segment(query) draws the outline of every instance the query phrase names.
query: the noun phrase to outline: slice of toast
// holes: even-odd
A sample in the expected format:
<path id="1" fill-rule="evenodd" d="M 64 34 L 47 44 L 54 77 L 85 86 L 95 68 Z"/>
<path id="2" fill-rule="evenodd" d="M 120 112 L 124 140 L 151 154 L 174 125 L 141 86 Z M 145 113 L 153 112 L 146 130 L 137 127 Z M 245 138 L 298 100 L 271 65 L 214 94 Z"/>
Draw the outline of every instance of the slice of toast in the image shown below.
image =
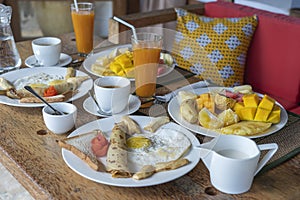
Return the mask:
<path id="1" fill-rule="evenodd" d="M 64 139 L 58 141 L 59 146 L 66 149 L 70 151 L 80 158 L 85 162 L 93 169 L 97 171 L 105 171 L 105 167 L 97 158 L 92 151 L 91 147 L 91 143 L 92 139 L 96 137 L 98 134 L 102 134 L 103 133 L 99 130 L 95 130 L 90 132 L 78 135 Z"/>

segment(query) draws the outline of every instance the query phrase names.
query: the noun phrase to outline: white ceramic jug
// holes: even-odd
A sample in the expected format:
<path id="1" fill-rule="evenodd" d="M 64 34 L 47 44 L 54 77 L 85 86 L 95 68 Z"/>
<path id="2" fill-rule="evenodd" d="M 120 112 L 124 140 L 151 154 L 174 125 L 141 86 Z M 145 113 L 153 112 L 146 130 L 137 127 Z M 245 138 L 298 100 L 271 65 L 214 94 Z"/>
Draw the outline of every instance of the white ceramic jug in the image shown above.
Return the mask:
<path id="1" fill-rule="evenodd" d="M 270 159 L 278 149 L 278 145 L 274 143 L 257 145 L 253 140 L 245 137 L 232 135 L 220 135 L 209 142 L 201 145 L 199 149 L 201 158 L 208 169 L 210 173 L 211 184 L 217 189 L 225 193 L 234 194 L 244 193 L 250 189 L 254 177 Z M 261 153 L 261 150 L 268 150 L 264 157 L 259 161 Z"/>

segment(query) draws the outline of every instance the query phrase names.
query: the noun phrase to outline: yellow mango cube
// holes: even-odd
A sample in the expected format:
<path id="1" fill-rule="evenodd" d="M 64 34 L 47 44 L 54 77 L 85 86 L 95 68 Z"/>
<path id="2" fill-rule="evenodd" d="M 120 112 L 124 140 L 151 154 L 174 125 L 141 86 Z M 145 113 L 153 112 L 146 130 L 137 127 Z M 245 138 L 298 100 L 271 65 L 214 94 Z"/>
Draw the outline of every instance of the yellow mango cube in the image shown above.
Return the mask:
<path id="1" fill-rule="evenodd" d="M 258 107 L 254 118 L 255 121 L 259 121 L 266 122 L 271 112 L 271 110 L 266 109 Z"/>
<path id="2" fill-rule="evenodd" d="M 271 123 L 275 124 L 280 122 L 280 118 L 281 110 L 279 106 L 278 105 L 274 105 L 274 107 L 269 116 L 267 120 L 267 122 L 271 122 Z"/>
<path id="3" fill-rule="evenodd" d="M 244 108 L 244 103 L 242 102 L 239 102 L 235 103 L 235 104 L 233 108 L 233 110 L 237 112 L 238 111 L 243 108 Z"/>
<path id="4" fill-rule="evenodd" d="M 253 93 L 255 94 L 248 94 L 243 96 L 243 100 L 245 108 L 246 107 L 255 107 L 255 108 L 257 107 L 259 102 L 259 98 L 257 94 Z"/>
<path id="5" fill-rule="evenodd" d="M 117 63 L 112 63 L 110 64 L 110 68 L 114 73 L 118 74 L 121 70 L 122 72 L 122 67 Z"/>
<path id="6" fill-rule="evenodd" d="M 238 113 L 241 120 L 253 120 L 255 116 L 256 111 L 256 107 L 245 107 L 241 109 L 240 109 Z"/>
<path id="7" fill-rule="evenodd" d="M 275 103 L 275 100 L 267 95 L 264 95 L 264 96 L 260 102 L 258 106 L 260 108 L 266 109 L 268 110 L 272 110 Z"/>

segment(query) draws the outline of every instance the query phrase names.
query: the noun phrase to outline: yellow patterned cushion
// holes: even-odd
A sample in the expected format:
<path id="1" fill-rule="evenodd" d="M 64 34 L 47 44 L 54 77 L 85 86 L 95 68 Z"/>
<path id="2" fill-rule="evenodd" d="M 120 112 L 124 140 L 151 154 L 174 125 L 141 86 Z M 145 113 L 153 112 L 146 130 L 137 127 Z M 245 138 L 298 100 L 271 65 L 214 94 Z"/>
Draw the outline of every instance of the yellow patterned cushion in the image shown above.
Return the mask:
<path id="1" fill-rule="evenodd" d="M 239 18 L 210 18 L 194 14 L 182 9 L 176 9 L 177 17 L 177 23 L 175 40 L 173 48 L 173 55 L 178 66 L 188 70 L 198 75 L 204 79 L 209 80 L 219 85 L 229 87 L 243 84 L 243 80 L 246 57 L 247 53 L 252 37 L 257 25 L 257 17 L 255 16 Z"/>

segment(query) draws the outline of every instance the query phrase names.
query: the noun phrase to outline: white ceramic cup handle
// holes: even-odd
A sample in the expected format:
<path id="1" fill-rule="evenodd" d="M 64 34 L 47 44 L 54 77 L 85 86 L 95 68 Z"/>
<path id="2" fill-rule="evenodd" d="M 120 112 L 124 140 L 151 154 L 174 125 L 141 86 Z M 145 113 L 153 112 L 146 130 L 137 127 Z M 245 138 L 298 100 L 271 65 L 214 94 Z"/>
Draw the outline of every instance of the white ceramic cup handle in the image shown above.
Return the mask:
<path id="1" fill-rule="evenodd" d="M 256 175 L 262 168 L 272 157 L 278 149 L 278 145 L 275 143 L 270 143 L 268 144 L 264 144 L 258 145 L 258 148 L 261 150 L 269 150 L 267 154 L 262 158 L 257 167 L 256 171 L 254 175 Z"/>

